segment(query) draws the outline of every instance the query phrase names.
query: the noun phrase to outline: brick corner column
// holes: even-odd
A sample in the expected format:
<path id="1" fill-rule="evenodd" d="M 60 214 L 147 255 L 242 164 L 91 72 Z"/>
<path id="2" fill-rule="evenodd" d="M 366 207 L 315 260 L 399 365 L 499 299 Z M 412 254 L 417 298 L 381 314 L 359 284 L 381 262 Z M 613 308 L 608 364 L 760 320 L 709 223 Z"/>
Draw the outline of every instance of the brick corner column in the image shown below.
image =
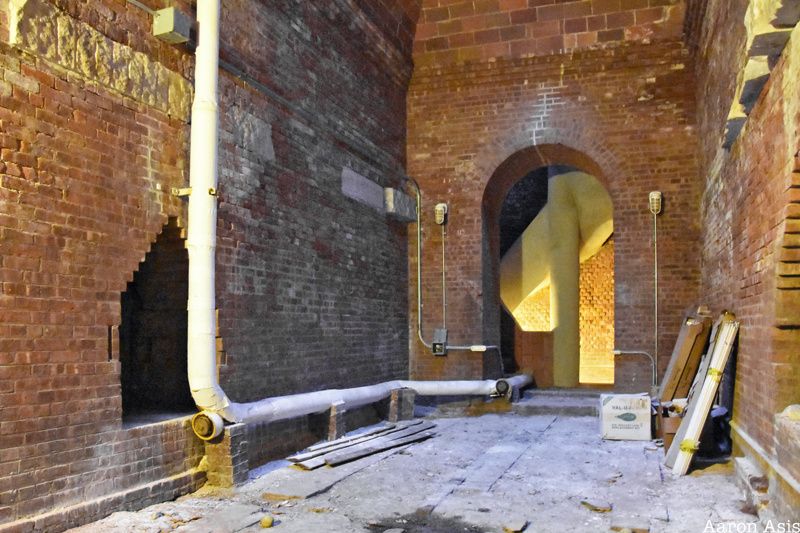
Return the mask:
<path id="1" fill-rule="evenodd" d="M 205 449 L 208 462 L 208 483 L 213 486 L 226 487 L 232 487 L 243 483 L 247 480 L 249 467 L 248 462 L 248 444 L 245 424 L 236 424 L 226 426 L 222 435 L 214 440 L 206 442 Z"/>

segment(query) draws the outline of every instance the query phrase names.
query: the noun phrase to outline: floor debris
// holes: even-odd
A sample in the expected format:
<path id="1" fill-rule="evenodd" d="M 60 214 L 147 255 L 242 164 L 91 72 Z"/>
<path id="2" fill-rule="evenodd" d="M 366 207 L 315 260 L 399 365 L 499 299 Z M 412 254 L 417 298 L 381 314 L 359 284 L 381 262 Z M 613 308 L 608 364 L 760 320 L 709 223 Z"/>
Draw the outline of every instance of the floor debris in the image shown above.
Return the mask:
<path id="1" fill-rule="evenodd" d="M 611 531 L 622 533 L 650 533 L 650 529 L 649 525 L 622 525 L 612 524 Z"/>
<path id="2" fill-rule="evenodd" d="M 613 507 L 612 503 L 603 502 L 595 500 L 584 500 L 580 502 L 583 506 L 594 512 L 603 513 L 607 513 L 612 511 Z"/>
<path id="3" fill-rule="evenodd" d="M 653 533 L 695 533 L 729 520 L 745 518 L 735 512 L 742 502 L 730 468 L 708 468 L 700 474 L 677 478 L 659 473 L 663 452 L 644 452 L 645 442 L 604 441 L 599 438 L 596 417 L 546 416 L 523 416 L 510 414 L 435 419 L 437 436 L 433 439 L 384 451 L 331 468 L 302 471 L 283 465 L 258 471 L 264 473 L 232 491 L 209 489 L 133 513 L 118 513 L 77 530 L 81 533 L 157 533 L 161 531 L 232 533 L 253 533 L 263 530 L 259 521 L 267 514 L 274 518 L 273 530 L 280 533 L 383 533 L 401 528 L 406 533 L 505 533 L 508 526 L 529 521 L 524 532 L 577 531 L 584 533 L 607 533 L 612 526 Z M 613 511 L 604 513 L 579 509 L 581 500 L 613 504 Z M 665 502 L 685 502 L 667 509 Z M 223 523 L 215 517 L 228 517 Z"/>

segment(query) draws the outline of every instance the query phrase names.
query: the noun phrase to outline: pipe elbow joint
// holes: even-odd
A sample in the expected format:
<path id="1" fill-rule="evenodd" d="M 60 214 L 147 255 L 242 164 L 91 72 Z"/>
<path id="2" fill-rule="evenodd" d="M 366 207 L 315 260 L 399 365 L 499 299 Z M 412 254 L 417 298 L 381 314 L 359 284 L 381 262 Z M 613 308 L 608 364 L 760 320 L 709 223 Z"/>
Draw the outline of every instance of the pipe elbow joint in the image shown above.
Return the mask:
<path id="1" fill-rule="evenodd" d="M 498 379 L 495 385 L 495 394 L 492 396 L 506 397 L 510 394 L 511 390 L 511 386 L 507 380 L 503 379 Z"/>
<path id="2" fill-rule="evenodd" d="M 192 430 L 198 438 L 205 441 L 209 441 L 222 434 L 224 427 L 224 420 L 219 414 L 208 411 L 201 411 L 192 417 L 191 422 Z"/>

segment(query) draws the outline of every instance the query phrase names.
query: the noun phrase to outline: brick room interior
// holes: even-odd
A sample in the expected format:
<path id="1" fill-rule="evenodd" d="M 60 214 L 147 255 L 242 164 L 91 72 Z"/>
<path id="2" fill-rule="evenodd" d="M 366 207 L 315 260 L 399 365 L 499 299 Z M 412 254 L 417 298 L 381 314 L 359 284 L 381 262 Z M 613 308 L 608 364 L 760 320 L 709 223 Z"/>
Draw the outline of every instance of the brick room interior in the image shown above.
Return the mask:
<path id="1" fill-rule="evenodd" d="M 673 374 L 687 324 L 704 323 L 704 342 L 691 352 L 712 383 L 732 444 L 728 456 L 759 479 L 759 515 L 800 522 L 800 33 L 800 0 L 163 0 L 0 0 L 0 531 L 59 531 L 189 494 L 206 485 L 239 485 L 259 466 L 345 432 L 400 413 L 409 402 L 439 410 L 449 402 L 480 411 L 545 391 L 560 391 L 565 401 L 586 394 L 661 394 Z M 725 323 L 735 323 L 723 368 L 712 367 Z"/>

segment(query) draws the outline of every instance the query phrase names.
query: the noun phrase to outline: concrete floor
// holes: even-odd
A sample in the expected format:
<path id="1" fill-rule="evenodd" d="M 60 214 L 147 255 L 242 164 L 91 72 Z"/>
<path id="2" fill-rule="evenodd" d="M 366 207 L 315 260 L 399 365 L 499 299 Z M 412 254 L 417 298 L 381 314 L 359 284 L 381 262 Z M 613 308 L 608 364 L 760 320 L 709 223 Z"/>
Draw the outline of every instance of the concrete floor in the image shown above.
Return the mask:
<path id="1" fill-rule="evenodd" d="M 116 513 L 101 521 L 72 531 L 86 533 L 179 531 L 184 532 L 209 532 L 260 531 L 259 520 L 267 513 L 276 519 L 275 532 L 382 532 L 399 529 L 409 533 L 497 532 L 518 530 L 524 523 L 528 532 L 605 532 L 614 527 L 648 528 L 652 533 L 715 531 L 757 521 L 755 516 L 741 512 L 741 495 L 734 483 L 731 468 L 721 464 L 675 480 L 661 465 L 664 451 L 648 442 L 601 441 L 596 417 L 555 415 L 521 415 L 513 412 L 469 417 L 429 417 L 437 423 L 436 436 L 424 442 L 365 458 L 342 466 L 306 472 L 287 467 L 287 462 L 276 462 L 251 472 L 250 482 L 234 490 L 206 489 L 172 502 L 155 505 L 135 513 Z M 589 505 L 612 508 L 606 512 L 591 509 Z"/>

